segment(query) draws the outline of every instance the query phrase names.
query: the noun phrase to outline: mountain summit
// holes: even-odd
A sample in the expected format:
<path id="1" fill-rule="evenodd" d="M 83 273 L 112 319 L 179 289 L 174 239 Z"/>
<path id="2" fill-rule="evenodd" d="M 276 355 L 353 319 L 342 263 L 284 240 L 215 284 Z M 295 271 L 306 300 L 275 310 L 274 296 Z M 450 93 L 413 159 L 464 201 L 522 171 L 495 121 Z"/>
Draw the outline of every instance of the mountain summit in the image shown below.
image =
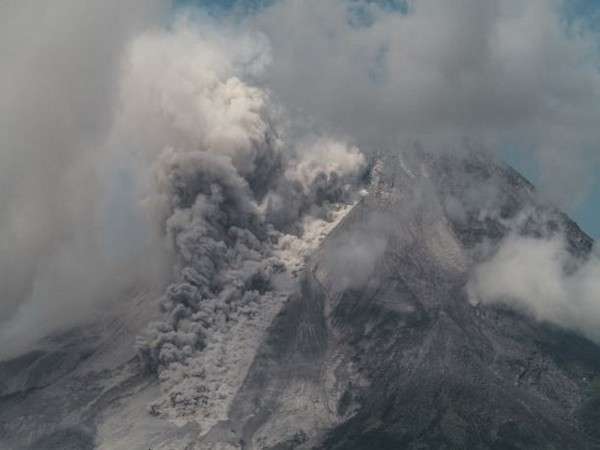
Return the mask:
<path id="1" fill-rule="evenodd" d="M 464 158 L 439 157 L 411 166 L 400 160 L 376 163 L 370 193 L 355 206 L 328 236 L 310 260 L 302 280 L 302 288 L 276 317 L 232 406 L 229 422 L 220 429 L 231 430 L 230 448 L 271 449 L 311 448 L 328 449 L 424 449 L 593 448 L 597 443 L 598 400 L 590 394 L 590 382 L 600 371 L 600 348 L 589 341 L 500 306 L 476 304 L 469 297 L 467 286 L 470 271 L 480 257 L 474 249 L 484 242 L 495 247 L 510 232 L 539 237 L 564 232 L 571 252 L 584 259 L 591 249 L 591 240 L 565 215 L 535 200 L 534 188 L 514 170 L 474 154 Z M 493 198 L 471 198 L 484 186 L 494 186 Z M 496 218 L 481 214 L 484 203 L 499 213 Z M 508 224 L 527 211 L 517 230 L 510 230 Z"/>

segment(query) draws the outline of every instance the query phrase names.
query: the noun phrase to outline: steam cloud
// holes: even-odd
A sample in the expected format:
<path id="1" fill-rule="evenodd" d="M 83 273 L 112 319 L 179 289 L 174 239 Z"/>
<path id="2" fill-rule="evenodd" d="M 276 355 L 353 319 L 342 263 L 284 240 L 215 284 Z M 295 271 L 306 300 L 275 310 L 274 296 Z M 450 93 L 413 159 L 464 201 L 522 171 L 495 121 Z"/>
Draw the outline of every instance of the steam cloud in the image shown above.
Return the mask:
<path id="1" fill-rule="evenodd" d="M 207 345 L 208 336 L 224 334 L 233 321 L 255 316 L 280 293 L 286 282 L 282 267 L 294 260 L 335 217 L 356 198 L 367 162 L 363 152 L 394 148 L 417 137 L 432 148 L 468 135 L 495 149 L 512 144 L 540 156 L 545 192 L 560 203 L 584 193 L 589 168 L 596 164 L 600 85 L 595 36 L 580 23 L 563 21 L 559 4 L 545 0 L 490 2 L 467 0 L 457 2 L 411 1 L 395 12 L 373 1 L 281 0 L 249 17 L 216 20 L 194 15 L 167 19 L 167 1 L 109 2 L 95 3 L 60 0 L 47 7 L 31 1 L 7 1 L 0 6 L 0 44 L 6 69 L 0 75 L 0 208 L 0 323 L 2 341 L 16 343 L 2 352 L 15 354 L 48 333 L 86 319 L 99 303 L 119 297 L 126 288 L 169 277 L 172 281 L 161 302 L 165 320 L 152 326 L 139 348 L 151 370 L 167 373 Z M 562 275 L 540 295 L 537 280 L 558 274 L 559 243 L 527 240 L 507 243 L 490 262 L 479 267 L 472 287 L 480 298 L 532 298 L 529 310 L 539 318 L 589 332 L 595 321 L 592 275 L 597 269 L 593 259 L 572 275 Z M 509 277 L 509 269 L 538 261 L 538 270 L 508 293 L 493 285 L 492 269 Z M 574 298 L 588 315 L 562 303 L 562 298 Z"/>
<path id="2" fill-rule="evenodd" d="M 598 327 L 600 320 L 600 258 L 594 253 L 583 263 L 577 260 L 567 251 L 567 247 L 560 236 L 548 239 L 537 239 L 511 235 L 502 244 L 494 256 L 477 267 L 470 283 L 470 293 L 474 301 L 501 304 L 513 307 L 539 320 L 580 332 L 596 342 L 600 342 L 600 334 Z"/>

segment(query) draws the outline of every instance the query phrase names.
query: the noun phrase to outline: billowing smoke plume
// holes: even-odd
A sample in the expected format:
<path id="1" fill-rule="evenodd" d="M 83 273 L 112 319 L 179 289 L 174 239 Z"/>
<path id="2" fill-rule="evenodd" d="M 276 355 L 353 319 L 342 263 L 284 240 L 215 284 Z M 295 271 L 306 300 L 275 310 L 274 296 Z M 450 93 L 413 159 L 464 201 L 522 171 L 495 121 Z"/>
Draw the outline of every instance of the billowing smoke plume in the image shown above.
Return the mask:
<path id="1" fill-rule="evenodd" d="M 0 271 L 2 291 L 0 318 L 4 340 L 3 353 L 9 355 L 21 351 L 46 334 L 89 318 L 99 303 L 119 299 L 127 289 L 146 285 L 171 273 L 169 258 L 175 254 L 182 266 L 196 263 L 196 269 L 218 292 L 234 278 L 260 277 L 259 270 L 270 270 L 265 243 L 276 239 L 276 229 L 293 233 L 284 239 L 289 247 L 302 248 L 293 243 L 304 227 L 315 228 L 306 217 L 313 217 L 317 228 L 331 219 L 331 205 L 353 199 L 347 183 L 354 183 L 364 168 L 365 159 L 356 147 L 316 133 L 295 142 L 286 139 L 287 119 L 265 89 L 252 86 L 241 80 L 260 75 L 271 61 L 269 42 L 263 34 L 241 32 L 233 27 L 218 27 L 207 18 L 197 22 L 181 17 L 168 30 L 157 27 L 167 9 L 158 0 L 125 8 L 112 3 L 90 8 L 66 0 L 40 10 L 24 2 L 3 4 L 3 44 L 14 60 L 3 74 L 3 120 L 8 121 L 2 129 L 2 201 Z M 230 265 L 243 274 L 221 275 Z M 81 34 L 88 36 L 89 48 L 82 48 Z M 208 253 L 221 261 L 203 260 Z M 8 51 L 12 44 L 21 51 Z M 193 246 L 206 246 L 204 253 Z M 103 36 L 110 27 L 111 36 Z"/>
<path id="2" fill-rule="evenodd" d="M 218 362 L 215 358 L 232 357 L 243 348 L 259 341 L 252 336 L 268 324 L 293 287 L 295 264 L 305 247 L 315 247 L 314 230 L 331 224 L 338 212 L 355 201 L 367 161 L 358 148 L 340 140 L 317 134 L 293 140 L 287 136 L 283 113 L 266 90 L 249 85 L 242 78 L 259 75 L 270 52 L 259 36 L 253 38 L 232 32 L 226 39 L 207 28 L 198 31 L 192 22 L 182 18 L 169 32 L 157 31 L 141 35 L 130 47 L 121 93 L 121 111 L 117 118 L 118 139 L 125 137 L 132 147 L 142 149 L 153 177 L 147 181 L 145 205 L 160 226 L 175 259 L 173 279 L 160 302 L 163 320 L 152 324 L 137 345 L 148 370 L 160 374 L 166 397 L 153 406 L 154 413 L 175 411 L 176 415 L 196 414 L 201 403 L 224 409 L 228 398 L 221 385 L 225 366 L 229 377 L 243 370 L 243 361 Z M 211 370 L 220 370 L 217 379 Z"/>

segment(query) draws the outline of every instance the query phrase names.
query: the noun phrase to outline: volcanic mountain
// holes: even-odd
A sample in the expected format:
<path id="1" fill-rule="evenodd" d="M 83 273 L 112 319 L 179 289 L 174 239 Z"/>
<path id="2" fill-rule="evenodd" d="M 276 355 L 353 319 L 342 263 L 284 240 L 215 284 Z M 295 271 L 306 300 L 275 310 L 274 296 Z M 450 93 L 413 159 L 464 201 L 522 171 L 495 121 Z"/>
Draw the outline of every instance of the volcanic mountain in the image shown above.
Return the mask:
<path id="1" fill-rule="evenodd" d="M 504 305 L 480 302 L 468 292 L 472 269 L 492 255 L 510 234 L 540 239 L 562 234 L 573 260 L 583 264 L 591 255 L 593 242 L 572 220 L 542 199 L 529 182 L 511 168 L 477 152 L 434 156 L 415 150 L 410 157 L 387 156 L 375 160 L 366 192 L 323 231 L 324 237 L 291 277 L 284 266 L 272 271 L 272 279 L 253 280 L 254 291 L 285 290 L 290 293 L 275 298 L 252 333 L 233 312 L 225 318 L 230 325 L 221 346 L 215 348 L 208 335 L 193 358 L 177 366 L 180 376 L 165 392 L 165 357 L 138 356 L 132 342 L 152 317 L 156 303 L 150 295 L 139 294 L 119 304 L 118 310 L 91 326 L 48 338 L 45 347 L 0 364 L 0 447 L 8 449 L 346 449 L 600 449 L 600 397 L 592 388 L 600 373 L 600 347 L 589 339 Z M 249 318 L 260 314 L 257 309 L 244 312 Z M 156 402 L 167 391 L 168 400 Z M 214 388 L 222 397 L 211 398 Z M 196 286 L 192 276 L 185 285 Z"/>

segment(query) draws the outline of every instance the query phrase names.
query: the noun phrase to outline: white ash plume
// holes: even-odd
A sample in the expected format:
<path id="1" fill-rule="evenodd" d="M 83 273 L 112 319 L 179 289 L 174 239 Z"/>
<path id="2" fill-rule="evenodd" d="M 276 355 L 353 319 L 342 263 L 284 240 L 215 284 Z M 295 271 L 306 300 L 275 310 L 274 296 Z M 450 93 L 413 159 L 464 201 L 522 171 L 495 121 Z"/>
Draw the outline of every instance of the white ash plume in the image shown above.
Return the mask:
<path id="1" fill-rule="evenodd" d="M 146 334 L 138 342 L 139 354 L 147 369 L 159 375 L 165 395 L 151 407 L 152 414 L 164 414 L 172 418 L 203 414 L 212 415 L 202 419 L 204 424 L 222 419 L 229 401 L 239 386 L 264 331 L 285 301 L 304 258 L 356 199 L 366 165 L 365 158 L 357 147 L 335 139 L 321 136 L 294 142 L 287 141 L 279 119 L 281 112 L 264 90 L 249 85 L 242 80 L 245 66 L 234 57 L 220 54 L 224 48 L 205 35 L 192 32 L 184 22 L 173 32 L 146 35 L 132 45 L 127 73 L 122 89 L 122 110 L 119 134 L 128 138 L 136 137 L 135 148 L 150 147 L 144 154 L 156 156 L 152 164 L 155 176 L 147 203 L 160 222 L 160 227 L 176 260 L 173 278 L 160 302 L 163 319 L 150 325 Z M 150 125 L 148 134 L 141 131 Z"/>

